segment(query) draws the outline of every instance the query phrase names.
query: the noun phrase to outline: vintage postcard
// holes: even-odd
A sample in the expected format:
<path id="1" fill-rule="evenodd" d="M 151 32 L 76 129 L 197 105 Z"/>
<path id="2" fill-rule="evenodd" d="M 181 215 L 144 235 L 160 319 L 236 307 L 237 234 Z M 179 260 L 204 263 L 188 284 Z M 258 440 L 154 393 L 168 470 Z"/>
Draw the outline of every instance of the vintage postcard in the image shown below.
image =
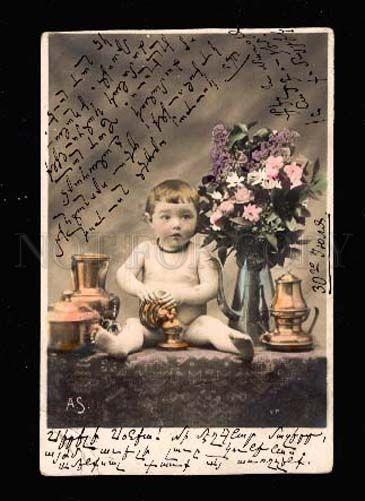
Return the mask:
<path id="1" fill-rule="evenodd" d="M 333 97 L 334 34 L 329 28 L 257 29 L 50 32 L 42 35 L 41 164 L 42 190 L 42 234 L 48 257 L 42 269 L 40 428 L 40 471 L 49 476 L 94 475 L 152 475 L 328 473 L 333 466 Z"/>

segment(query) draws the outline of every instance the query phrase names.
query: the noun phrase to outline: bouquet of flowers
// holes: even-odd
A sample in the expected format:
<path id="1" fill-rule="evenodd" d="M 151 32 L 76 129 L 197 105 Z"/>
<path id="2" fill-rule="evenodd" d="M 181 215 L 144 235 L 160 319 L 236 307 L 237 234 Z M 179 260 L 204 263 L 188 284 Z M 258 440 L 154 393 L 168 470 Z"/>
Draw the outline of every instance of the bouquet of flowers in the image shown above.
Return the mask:
<path id="1" fill-rule="evenodd" d="M 260 262 L 264 259 L 271 268 L 276 264 L 283 265 L 286 258 L 300 252 L 294 245 L 306 243 L 300 238 L 304 231 L 305 219 L 311 215 L 307 207 L 309 198 L 317 199 L 325 187 L 325 181 L 318 172 L 320 167 L 318 158 L 313 164 L 303 156 L 295 154 L 295 144 L 299 135 L 296 131 L 285 129 L 279 131 L 262 128 L 251 133 L 257 122 L 246 125 L 239 123 L 229 130 L 222 124 L 216 125 L 212 132 L 213 145 L 211 151 L 212 169 L 202 180 L 198 190 L 201 197 L 199 232 L 206 235 L 203 246 L 215 241 L 219 258 L 224 264 L 229 253 L 235 251 L 238 264 L 246 258 Z"/>

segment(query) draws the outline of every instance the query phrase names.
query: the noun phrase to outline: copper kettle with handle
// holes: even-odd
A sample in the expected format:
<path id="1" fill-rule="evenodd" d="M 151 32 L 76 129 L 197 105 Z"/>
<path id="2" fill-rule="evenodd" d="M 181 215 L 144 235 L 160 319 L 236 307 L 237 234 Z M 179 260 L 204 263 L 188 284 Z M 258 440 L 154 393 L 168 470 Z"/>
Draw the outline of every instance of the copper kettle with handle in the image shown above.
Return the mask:
<path id="1" fill-rule="evenodd" d="M 276 280 L 276 292 L 270 308 L 270 313 L 275 321 L 275 328 L 273 332 L 267 332 L 262 335 L 262 342 L 270 348 L 277 351 L 303 351 L 312 349 L 313 345 L 312 331 L 318 319 L 319 313 L 318 307 L 314 307 L 314 315 L 308 330 L 303 330 L 302 325 L 309 317 L 310 311 L 304 299 L 301 286 L 301 280 L 290 272 L 283 275 Z"/>

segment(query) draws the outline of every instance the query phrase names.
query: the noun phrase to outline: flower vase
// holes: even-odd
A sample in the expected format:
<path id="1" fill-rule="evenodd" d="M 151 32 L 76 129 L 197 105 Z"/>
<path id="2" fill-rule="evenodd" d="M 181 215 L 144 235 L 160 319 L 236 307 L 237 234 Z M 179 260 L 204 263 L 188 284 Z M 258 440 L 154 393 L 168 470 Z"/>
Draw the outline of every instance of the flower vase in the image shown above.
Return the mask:
<path id="1" fill-rule="evenodd" d="M 242 332 L 250 335 L 255 345 L 261 344 L 260 337 L 263 333 L 268 331 L 274 328 L 273 320 L 270 316 L 269 309 L 274 296 L 274 285 L 270 268 L 266 260 L 258 260 L 247 255 L 240 264 L 237 276 L 234 294 L 232 304 L 232 310 L 238 313 L 238 318 L 229 320 L 229 325 L 233 328 Z"/>

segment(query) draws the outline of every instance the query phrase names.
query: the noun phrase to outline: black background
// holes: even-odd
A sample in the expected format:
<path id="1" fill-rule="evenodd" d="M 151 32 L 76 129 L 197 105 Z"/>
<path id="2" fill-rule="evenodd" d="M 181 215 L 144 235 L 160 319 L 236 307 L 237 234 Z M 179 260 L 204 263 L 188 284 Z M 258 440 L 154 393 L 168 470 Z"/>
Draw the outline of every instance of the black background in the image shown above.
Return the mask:
<path id="1" fill-rule="evenodd" d="M 74 501 L 95 497 L 144 500 L 158 497 L 207 496 L 220 487 L 229 495 L 241 498 L 264 495 L 263 488 L 268 487 L 273 498 L 289 493 L 293 499 L 301 492 L 317 496 L 316 489 L 334 482 L 360 478 L 361 459 L 360 442 L 364 442 L 364 422 L 361 406 L 364 378 L 356 354 L 361 354 L 360 344 L 364 335 L 362 309 L 353 308 L 358 297 L 362 301 L 362 281 L 361 250 L 365 211 L 361 184 L 364 161 L 363 41 L 362 17 L 355 1 L 336 6 L 329 2 L 283 1 L 177 2 L 160 3 L 155 1 L 139 2 L 134 1 L 70 2 L 54 0 L 25 4 L 7 2 L 0 10 L 0 112 L 1 134 L 0 216 L 4 228 L 1 232 L 1 301 L 0 308 L 2 376 L 1 393 L 2 408 L 1 455 L 6 465 L 6 477 L 12 475 L 12 495 L 24 487 L 37 498 L 39 493 L 53 500 Z M 335 30 L 335 202 L 335 246 L 340 249 L 345 242 L 340 261 L 335 261 L 335 462 L 333 473 L 325 475 L 290 475 L 284 478 L 280 475 L 190 478 L 153 477 L 63 478 L 42 477 L 39 472 L 39 413 L 40 261 L 38 257 L 40 236 L 40 38 L 43 31 L 163 28 L 225 28 L 238 26 L 243 28 L 286 27 L 329 27 Z M 18 234 L 25 234 L 34 245 L 34 252 L 25 245 L 21 261 Z M 360 327 L 355 328 L 355 318 L 360 320 Z M 182 481 L 185 489 L 177 488 Z M 360 452 L 355 462 L 356 449 Z"/>

